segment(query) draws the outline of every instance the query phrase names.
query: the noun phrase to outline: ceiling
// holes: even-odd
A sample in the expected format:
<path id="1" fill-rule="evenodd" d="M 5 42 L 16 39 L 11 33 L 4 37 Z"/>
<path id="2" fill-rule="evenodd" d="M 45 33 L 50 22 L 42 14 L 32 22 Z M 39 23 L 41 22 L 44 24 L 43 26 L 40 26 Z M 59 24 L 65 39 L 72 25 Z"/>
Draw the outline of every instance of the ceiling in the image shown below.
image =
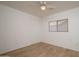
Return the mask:
<path id="1" fill-rule="evenodd" d="M 60 12 L 74 8 L 79 7 L 79 1 L 46 1 L 47 3 L 47 5 L 52 5 L 50 6 L 54 8 L 52 9 L 47 9 L 46 11 L 42 11 L 40 8 L 40 1 L 0 1 L 0 4 L 6 5 L 13 8 L 17 9 L 26 13 L 27 13 L 41 17 L 46 16 L 57 13 L 58 12 Z"/>

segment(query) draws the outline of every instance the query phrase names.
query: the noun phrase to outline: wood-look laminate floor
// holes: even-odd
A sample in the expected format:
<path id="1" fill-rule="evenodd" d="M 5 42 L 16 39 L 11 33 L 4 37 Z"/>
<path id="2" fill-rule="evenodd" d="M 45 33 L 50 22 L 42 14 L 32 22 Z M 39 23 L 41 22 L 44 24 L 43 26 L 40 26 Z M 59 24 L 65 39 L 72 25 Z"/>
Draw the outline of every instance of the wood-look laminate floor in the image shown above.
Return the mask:
<path id="1" fill-rule="evenodd" d="M 79 56 L 79 52 L 67 49 L 60 47 L 52 45 L 45 43 L 39 42 L 41 43 L 34 44 L 23 48 L 12 51 L 4 54 L 2 55 L 6 56 L 4 55 L 15 57 L 78 57 Z"/>

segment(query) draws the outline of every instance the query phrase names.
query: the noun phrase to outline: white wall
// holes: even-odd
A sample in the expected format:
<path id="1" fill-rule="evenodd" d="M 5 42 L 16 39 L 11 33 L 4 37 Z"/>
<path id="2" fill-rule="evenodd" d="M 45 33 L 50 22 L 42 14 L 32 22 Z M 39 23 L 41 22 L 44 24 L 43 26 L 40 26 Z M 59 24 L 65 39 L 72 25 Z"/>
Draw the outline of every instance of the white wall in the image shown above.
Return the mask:
<path id="1" fill-rule="evenodd" d="M 34 43 L 40 42 L 40 28 L 41 30 L 40 25 L 41 21 L 40 18 L 39 18 L 35 16 L 30 15 L 22 12 L 14 9 L 12 8 L 10 8 L 6 6 L 0 5 L 0 53 L 2 53 L 16 49 L 27 46 Z"/>
<path id="2" fill-rule="evenodd" d="M 71 49 L 79 51 L 79 8 L 76 8 L 74 9 L 62 12 L 52 15 L 48 16 L 48 17 L 43 19 L 43 35 L 42 36 L 43 42 L 49 43 L 57 46 L 61 46 L 62 47 Z M 66 32 L 49 32 L 48 27 L 48 21 L 58 20 L 63 19 L 65 18 L 68 18 L 69 24 L 68 23 L 69 28 L 68 26 L 69 29 L 68 30 L 70 31 Z"/>

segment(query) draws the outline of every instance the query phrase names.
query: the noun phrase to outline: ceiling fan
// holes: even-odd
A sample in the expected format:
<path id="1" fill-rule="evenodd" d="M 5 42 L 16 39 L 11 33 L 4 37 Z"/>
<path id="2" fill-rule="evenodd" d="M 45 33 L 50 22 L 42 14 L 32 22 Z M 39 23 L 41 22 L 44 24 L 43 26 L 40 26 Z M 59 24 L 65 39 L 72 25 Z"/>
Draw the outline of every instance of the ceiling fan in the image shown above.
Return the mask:
<path id="1" fill-rule="evenodd" d="M 35 10 L 39 10 L 39 14 L 43 15 L 41 16 L 46 16 L 50 14 L 48 13 L 51 13 L 53 9 L 57 8 L 54 6 L 53 5 L 53 4 L 47 1 L 39 1 L 35 2 L 32 2 L 34 3 L 30 5 L 33 6 L 35 8 L 37 9 Z"/>
<path id="2" fill-rule="evenodd" d="M 48 9 L 51 10 L 49 9 L 53 9 L 55 8 L 51 5 L 46 3 L 48 2 L 44 1 L 41 1 L 40 3 L 40 7 L 42 11 L 44 11 Z"/>

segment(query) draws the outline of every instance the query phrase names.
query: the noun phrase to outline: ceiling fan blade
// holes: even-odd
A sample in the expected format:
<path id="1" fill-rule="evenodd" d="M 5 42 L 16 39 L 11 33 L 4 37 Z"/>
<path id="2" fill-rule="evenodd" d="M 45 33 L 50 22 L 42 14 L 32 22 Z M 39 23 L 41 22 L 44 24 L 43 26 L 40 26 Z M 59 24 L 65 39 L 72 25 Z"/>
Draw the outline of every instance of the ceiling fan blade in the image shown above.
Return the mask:
<path id="1" fill-rule="evenodd" d="M 53 9 L 57 7 L 50 5 L 46 5 L 47 7 L 47 9 Z"/>

